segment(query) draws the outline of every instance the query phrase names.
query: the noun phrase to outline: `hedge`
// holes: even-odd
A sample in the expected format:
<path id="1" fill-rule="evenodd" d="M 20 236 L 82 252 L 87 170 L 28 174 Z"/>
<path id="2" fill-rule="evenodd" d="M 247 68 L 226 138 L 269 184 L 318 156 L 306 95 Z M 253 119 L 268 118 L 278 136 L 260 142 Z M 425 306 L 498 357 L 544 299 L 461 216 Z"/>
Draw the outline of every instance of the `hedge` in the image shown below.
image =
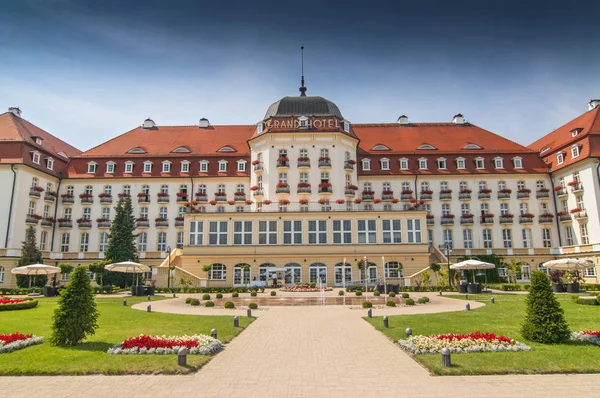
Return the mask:
<path id="1" fill-rule="evenodd" d="M 582 296 L 577 298 L 577 304 L 588 305 L 597 305 L 599 304 L 597 298 L 592 296 L 586 297 L 588 296 Z"/>
<path id="2" fill-rule="evenodd" d="M 0 305 L 0 311 L 4 311 L 21 310 L 34 308 L 38 305 L 38 301 L 36 300 L 30 300 L 20 303 L 10 304 L 6 304 Z"/>

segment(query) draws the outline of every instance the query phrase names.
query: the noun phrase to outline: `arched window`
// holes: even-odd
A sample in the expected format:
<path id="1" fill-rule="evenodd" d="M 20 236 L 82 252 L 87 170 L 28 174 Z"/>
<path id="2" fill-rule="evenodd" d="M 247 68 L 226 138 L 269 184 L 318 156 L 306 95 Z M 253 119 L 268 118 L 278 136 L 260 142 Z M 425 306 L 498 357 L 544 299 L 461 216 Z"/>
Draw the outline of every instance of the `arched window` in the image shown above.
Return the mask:
<path id="1" fill-rule="evenodd" d="M 334 266 L 335 286 L 343 286 L 345 278 L 345 284 L 348 285 L 352 284 L 352 268 L 351 264 L 347 263 L 343 263 L 339 262 Z"/>
<path id="2" fill-rule="evenodd" d="M 207 192 L 207 188 L 205 184 L 201 184 L 198 189 L 198 193 L 202 194 L 206 194 Z"/>
<path id="3" fill-rule="evenodd" d="M 233 278 L 233 282 L 234 286 L 249 285 L 251 277 L 251 265 L 244 263 L 239 263 L 234 266 L 233 273 L 234 271 Z"/>
<path id="4" fill-rule="evenodd" d="M 37 177 L 33 177 L 32 180 L 32 182 L 31 187 L 34 188 L 38 186 L 39 181 Z"/>
<path id="5" fill-rule="evenodd" d="M 403 267 L 401 263 L 396 261 L 390 261 L 392 262 L 387 262 L 384 266 L 385 274 L 386 278 L 399 278 L 403 277 Z"/>
<path id="6" fill-rule="evenodd" d="M 270 276 L 270 269 L 276 267 L 275 264 L 271 263 L 264 263 L 259 266 L 259 280 L 262 281 L 268 281 Z"/>
<path id="7" fill-rule="evenodd" d="M 212 280 L 225 280 L 226 278 L 226 266 L 223 264 L 219 263 L 215 263 L 211 265 L 211 269 L 209 273 L 209 279 Z"/>
<path id="8" fill-rule="evenodd" d="M 285 284 L 288 285 L 293 285 L 299 282 L 301 282 L 301 265 L 297 263 L 287 263 L 285 266 L 286 270 L 285 275 Z"/>
<path id="9" fill-rule="evenodd" d="M 313 282 L 318 284 L 320 279 L 322 285 L 327 285 L 327 268 L 325 264 L 319 262 L 317 263 L 312 263 L 309 268 L 309 282 Z"/>

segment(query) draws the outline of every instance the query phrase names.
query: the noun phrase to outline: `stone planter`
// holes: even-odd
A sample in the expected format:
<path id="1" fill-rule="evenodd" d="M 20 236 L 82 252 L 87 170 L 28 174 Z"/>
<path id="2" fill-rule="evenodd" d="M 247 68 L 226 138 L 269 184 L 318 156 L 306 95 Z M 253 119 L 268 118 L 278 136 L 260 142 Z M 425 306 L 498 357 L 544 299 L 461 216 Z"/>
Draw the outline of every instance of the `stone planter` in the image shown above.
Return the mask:
<path id="1" fill-rule="evenodd" d="M 50 286 L 44 286 L 43 290 L 44 296 L 45 297 L 55 297 L 57 294 L 58 290 L 56 287 Z"/>
<path id="2" fill-rule="evenodd" d="M 569 293 L 579 293 L 579 283 L 574 283 L 570 284 L 566 284 L 566 292 Z"/>
<path id="3" fill-rule="evenodd" d="M 466 294 L 467 293 L 468 285 L 466 284 L 458 284 L 457 289 L 458 287 L 458 293 Z"/>
<path id="4" fill-rule="evenodd" d="M 565 291 L 565 285 L 562 284 L 552 283 L 554 293 L 561 293 Z"/>

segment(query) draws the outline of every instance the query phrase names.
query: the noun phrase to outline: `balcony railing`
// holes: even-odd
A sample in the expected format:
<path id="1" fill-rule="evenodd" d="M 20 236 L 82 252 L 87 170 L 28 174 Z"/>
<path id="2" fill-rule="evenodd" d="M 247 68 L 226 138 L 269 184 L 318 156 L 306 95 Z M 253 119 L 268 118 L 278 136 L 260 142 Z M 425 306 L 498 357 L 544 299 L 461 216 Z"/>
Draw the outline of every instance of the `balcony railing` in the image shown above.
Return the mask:
<path id="1" fill-rule="evenodd" d="M 112 200 L 112 195 L 108 195 L 104 194 L 105 195 L 100 196 L 100 203 L 112 203 L 113 199 Z"/>
<path id="2" fill-rule="evenodd" d="M 461 215 L 460 221 L 461 225 L 468 225 L 473 224 L 474 220 L 474 217 L 471 215 L 470 217 L 462 216 Z"/>
<path id="3" fill-rule="evenodd" d="M 354 163 L 347 161 L 345 161 L 344 164 L 344 169 L 347 170 L 354 170 Z"/>
<path id="4" fill-rule="evenodd" d="M 573 213 L 574 218 L 577 219 L 587 218 L 588 217 L 587 213 L 588 212 L 584 209 L 581 210 Z"/>
<path id="5" fill-rule="evenodd" d="M 276 187 L 276 194 L 285 193 L 289 194 L 290 192 L 290 188 L 291 187 L 287 186 Z"/>
<path id="6" fill-rule="evenodd" d="M 581 182 L 577 182 L 577 183 L 570 185 L 571 189 L 571 192 L 577 192 L 583 190 L 583 186 Z"/>
<path id="7" fill-rule="evenodd" d="M 572 220 L 571 214 L 565 212 L 565 213 L 560 214 L 559 212 L 558 217 L 559 221 L 564 222 L 568 222 Z"/>
<path id="8" fill-rule="evenodd" d="M 84 204 L 92 204 L 94 200 L 93 196 L 90 194 L 82 194 L 81 196 L 80 194 L 81 203 Z"/>
<path id="9" fill-rule="evenodd" d="M 345 187 L 345 192 L 344 190 L 345 195 L 352 196 L 356 195 L 355 194 L 355 190 L 354 189 L 346 188 Z"/>
<path id="10" fill-rule="evenodd" d="M 80 229 L 81 228 L 91 228 L 92 226 L 92 222 L 93 221 L 85 219 L 87 220 L 78 220 L 77 223 Z"/>
<path id="11" fill-rule="evenodd" d="M 246 194 L 243 192 L 236 192 L 234 195 L 234 200 L 237 201 L 245 201 L 246 199 Z"/>
<path id="12" fill-rule="evenodd" d="M 454 217 L 449 217 L 441 216 L 441 225 L 453 225 L 454 223 Z"/>
<path id="13" fill-rule="evenodd" d="M 261 162 L 258 163 L 253 165 L 254 169 L 255 172 L 260 171 L 264 170 L 263 169 L 263 163 Z"/>
<path id="14" fill-rule="evenodd" d="M 440 200 L 451 200 L 452 198 L 452 192 L 440 192 L 439 196 Z"/>
<path id="15" fill-rule="evenodd" d="M 74 202 L 74 198 L 73 196 L 68 194 L 65 194 L 61 196 L 62 202 L 62 204 L 73 204 Z"/>
<path id="16" fill-rule="evenodd" d="M 56 193 L 52 192 L 46 192 L 44 196 L 44 200 L 50 202 L 54 202 L 56 199 Z"/>
<path id="17" fill-rule="evenodd" d="M 499 220 L 500 224 L 512 224 L 513 222 L 514 217 L 500 215 Z"/>
<path id="18" fill-rule="evenodd" d="M 149 203 L 150 201 L 150 194 L 140 194 L 142 195 L 138 195 L 138 202 L 141 203 Z"/>
<path id="19" fill-rule="evenodd" d="M 67 220 L 63 219 L 62 220 L 58 220 L 59 228 L 72 228 L 73 226 L 73 221 L 70 219 Z"/>
<path id="20" fill-rule="evenodd" d="M 471 198 L 471 192 L 459 192 L 459 200 L 470 200 Z"/>
<path id="21" fill-rule="evenodd" d="M 420 191 L 419 199 L 424 200 L 431 200 L 433 195 L 432 192 L 427 191 L 427 192 L 422 191 L 421 193 Z"/>
<path id="22" fill-rule="evenodd" d="M 97 220 L 97 226 L 100 228 L 110 228 L 111 224 L 111 221 L 109 220 Z"/>
<path id="23" fill-rule="evenodd" d="M 298 159 L 298 168 L 309 168 L 310 166 L 310 160 L 308 159 Z"/>
<path id="24" fill-rule="evenodd" d="M 434 225 L 435 223 L 435 221 L 432 215 L 431 217 L 427 217 L 426 222 L 427 225 Z"/>
<path id="25" fill-rule="evenodd" d="M 548 214 L 542 214 L 540 215 L 539 216 L 539 222 L 542 223 L 549 223 L 553 222 L 554 218 L 552 215 Z"/>
<path id="26" fill-rule="evenodd" d="M 319 186 L 319 188 L 318 192 L 323 194 L 327 194 L 332 193 L 332 187 L 330 186 Z"/>
<path id="27" fill-rule="evenodd" d="M 175 220 L 175 225 L 176 227 L 180 227 L 184 226 L 184 219 L 179 217 L 178 216 Z"/>
<path id="28" fill-rule="evenodd" d="M 319 167 L 331 167 L 331 162 L 330 158 L 326 158 L 320 158 L 318 163 Z"/>
<path id="29" fill-rule="evenodd" d="M 289 160 L 287 159 L 285 160 L 277 160 L 276 165 L 276 167 L 281 168 L 285 168 L 289 167 Z"/>
<path id="30" fill-rule="evenodd" d="M 322 204 L 316 201 L 308 203 L 292 202 L 286 205 L 286 212 L 347 212 L 380 211 L 384 212 L 389 211 L 402 211 L 413 212 L 413 210 L 403 210 L 403 205 L 400 203 L 393 203 L 387 202 L 375 203 L 371 202 L 367 203 L 348 203 L 346 202 L 339 204 L 334 201 Z M 268 203 L 262 202 L 262 206 L 259 207 L 257 202 L 243 207 L 245 212 L 280 212 L 280 205 L 278 201 L 274 201 Z M 207 213 L 233 213 L 238 212 L 239 204 L 234 205 L 225 204 L 217 206 L 207 206 L 201 210 Z M 201 212 L 192 208 L 192 214 Z"/>
<path id="31" fill-rule="evenodd" d="M 149 220 L 144 218 L 145 219 L 138 219 L 136 224 L 138 228 L 147 227 L 150 225 Z"/>
<path id="32" fill-rule="evenodd" d="M 206 202 L 207 200 L 207 194 L 205 193 L 196 193 L 195 196 L 195 200 L 201 202 Z"/>
<path id="33" fill-rule="evenodd" d="M 40 198 L 41 196 L 41 192 L 44 190 L 39 187 L 31 187 L 29 192 L 29 196 Z"/>
<path id="34" fill-rule="evenodd" d="M 362 200 L 369 201 L 373 200 L 374 198 L 374 193 L 370 192 L 363 192 L 362 195 Z"/>
<path id="35" fill-rule="evenodd" d="M 547 190 L 538 190 L 536 193 L 536 198 L 540 199 L 541 198 L 549 198 L 549 190 L 545 189 Z"/>
<path id="36" fill-rule="evenodd" d="M 226 200 L 226 195 L 217 193 L 215 193 L 214 200 L 216 200 L 218 202 L 225 202 Z"/>
<path id="37" fill-rule="evenodd" d="M 157 202 L 160 203 L 169 203 L 170 199 L 169 195 L 167 194 L 158 194 L 157 197 Z"/>
<path id="38" fill-rule="evenodd" d="M 253 194 L 255 197 L 259 196 L 263 196 L 264 194 L 264 193 L 263 189 L 258 189 L 254 191 Z"/>
<path id="39" fill-rule="evenodd" d="M 505 192 L 499 191 L 497 194 L 497 198 L 500 199 L 510 199 L 511 192 Z"/>
<path id="40" fill-rule="evenodd" d="M 297 193 L 309 194 L 313 191 L 312 190 L 310 186 L 306 187 L 307 186 L 297 187 Z"/>
<path id="41" fill-rule="evenodd" d="M 406 193 L 406 192 L 401 193 L 401 200 L 406 201 L 410 200 L 413 196 L 412 190 L 410 193 Z"/>
<path id="42" fill-rule="evenodd" d="M 188 195 L 186 194 L 177 194 L 177 197 L 176 202 L 187 202 L 188 200 Z"/>
<path id="43" fill-rule="evenodd" d="M 39 221 L 41 217 L 36 215 L 28 214 L 26 216 L 26 223 L 29 224 L 38 224 Z"/>
<path id="44" fill-rule="evenodd" d="M 382 195 L 381 199 L 384 200 L 389 200 L 393 199 L 394 195 L 393 192 L 385 192 L 387 193 L 382 193 Z"/>
<path id="45" fill-rule="evenodd" d="M 519 218 L 519 223 L 522 224 L 533 223 L 534 217 L 532 216 L 528 216 L 520 215 Z"/>
<path id="46" fill-rule="evenodd" d="M 155 222 L 155 226 L 158 227 L 168 227 L 169 223 L 168 220 L 164 220 L 164 219 L 162 220 L 156 220 Z"/>
<path id="47" fill-rule="evenodd" d="M 492 215 L 488 216 L 481 216 L 480 219 L 480 223 L 483 224 L 493 224 L 494 222 L 494 216 L 490 216 Z"/>
<path id="48" fill-rule="evenodd" d="M 481 199 L 491 199 L 491 192 L 484 192 L 480 191 L 478 194 L 478 198 Z"/>
<path id="49" fill-rule="evenodd" d="M 53 225 L 54 223 L 54 219 L 48 218 L 43 218 L 40 223 L 41 225 L 42 226 L 49 227 Z"/>
<path id="50" fill-rule="evenodd" d="M 561 188 L 555 190 L 556 193 L 558 197 L 562 197 L 563 196 L 568 195 L 568 194 L 567 190 L 563 187 L 559 187 Z"/>
<path id="51" fill-rule="evenodd" d="M 522 199 L 529 198 L 530 196 L 530 191 L 528 190 L 521 190 L 517 192 L 517 199 Z"/>

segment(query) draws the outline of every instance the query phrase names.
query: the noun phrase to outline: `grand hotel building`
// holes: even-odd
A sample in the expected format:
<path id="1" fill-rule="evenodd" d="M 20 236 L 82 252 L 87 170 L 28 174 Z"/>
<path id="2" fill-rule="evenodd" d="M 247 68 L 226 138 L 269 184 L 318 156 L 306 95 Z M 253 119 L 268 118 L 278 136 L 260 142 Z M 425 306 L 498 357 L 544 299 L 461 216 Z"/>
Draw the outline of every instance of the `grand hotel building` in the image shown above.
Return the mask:
<path id="1" fill-rule="evenodd" d="M 363 278 L 357 264 L 367 256 L 367 278 L 383 278 L 405 284 L 416 283 L 431 261 L 446 263 L 464 255 L 498 254 L 508 259 L 515 256 L 523 265 L 519 277 L 524 281 L 543 261 L 564 256 L 589 257 L 597 263 L 600 249 L 599 197 L 600 193 L 600 101 L 591 100 L 587 112 L 526 147 L 468 122 L 460 113 L 447 122 L 435 123 L 416 122 L 403 115 L 392 123 L 352 124 L 334 103 L 316 95 L 296 97 L 285 97 L 269 106 L 261 122 L 251 125 L 213 125 L 204 117 L 195 125 L 163 126 L 148 118 L 141 125 L 84 153 L 24 119 L 18 107 L 0 115 L 0 238 L 0 288 L 16 285 L 10 271 L 16 264 L 28 225 L 36 228 L 39 245 L 47 264 L 87 264 L 103 258 L 116 201 L 129 195 L 137 218 L 137 244 L 141 261 L 154 266 L 152 279 L 165 286 L 169 263 L 173 267 L 176 284 L 184 275 L 195 286 L 239 285 L 267 278 L 271 269 L 285 269 L 285 283 L 316 281 L 318 275 L 325 275 L 329 286 Z M 597 269 L 585 271 L 588 282 L 597 282 Z"/>

